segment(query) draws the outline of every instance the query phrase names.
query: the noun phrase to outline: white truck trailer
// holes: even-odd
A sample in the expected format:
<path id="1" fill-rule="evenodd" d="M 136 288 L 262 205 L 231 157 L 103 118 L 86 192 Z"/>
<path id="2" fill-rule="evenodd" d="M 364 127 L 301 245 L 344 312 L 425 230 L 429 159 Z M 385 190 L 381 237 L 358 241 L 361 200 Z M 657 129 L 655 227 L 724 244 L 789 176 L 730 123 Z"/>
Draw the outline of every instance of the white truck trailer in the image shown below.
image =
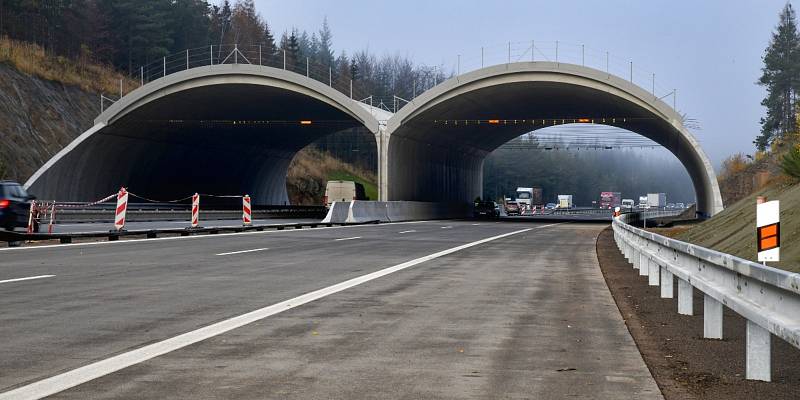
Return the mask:
<path id="1" fill-rule="evenodd" d="M 666 197 L 665 193 L 647 193 L 647 203 L 650 208 L 666 208 Z"/>
<path id="2" fill-rule="evenodd" d="M 558 195 L 558 208 L 571 208 L 574 206 L 573 201 L 573 196 L 571 195 Z"/>

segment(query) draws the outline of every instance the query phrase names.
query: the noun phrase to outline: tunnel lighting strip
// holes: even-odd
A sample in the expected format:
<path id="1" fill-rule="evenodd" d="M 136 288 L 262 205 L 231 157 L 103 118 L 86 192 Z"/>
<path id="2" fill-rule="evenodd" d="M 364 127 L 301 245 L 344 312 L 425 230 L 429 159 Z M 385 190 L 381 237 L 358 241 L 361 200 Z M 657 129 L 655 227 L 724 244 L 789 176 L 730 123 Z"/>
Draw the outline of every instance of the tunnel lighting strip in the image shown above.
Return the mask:
<path id="1" fill-rule="evenodd" d="M 450 125 L 454 126 L 467 125 L 538 125 L 546 126 L 568 124 L 610 124 L 631 122 L 643 120 L 652 120 L 655 118 L 641 117 L 601 117 L 597 118 L 556 118 L 544 119 L 540 118 L 526 119 L 437 119 L 432 122 L 437 125 Z"/>
<path id="2" fill-rule="evenodd" d="M 355 120 L 314 120 L 304 119 L 302 120 L 139 120 L 140 122 L 153 123 L 182 124 L 195 124 L 218 125 L 302 125 L 332 125 L 337 124 L 341 125 L 348 124 L 353 124 Z"/>

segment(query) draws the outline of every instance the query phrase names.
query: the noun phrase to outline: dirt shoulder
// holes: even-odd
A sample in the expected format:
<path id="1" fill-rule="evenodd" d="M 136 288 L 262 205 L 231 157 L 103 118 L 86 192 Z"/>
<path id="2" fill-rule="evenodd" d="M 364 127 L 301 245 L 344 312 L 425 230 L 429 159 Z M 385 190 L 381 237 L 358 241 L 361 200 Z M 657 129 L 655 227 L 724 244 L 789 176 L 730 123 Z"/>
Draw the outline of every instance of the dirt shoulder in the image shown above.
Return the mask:
<path id="1" fill-rule="evenodd" d="M 703 304 L 702 293 L 694 290 L 694 317 L 677 314 L 677 299 L 661 299 L 659 286 L 648 286 L 648 277 L 639 275 L 621 254 L 613 241 L 613 233 L 609 227 L 599 235 L 597 242 L 597 255 L 604 277 L 614 299 L 647 365 L 667 400 L 676 399 L 800 399 L 800 350 L 773 336 L 772 341 L 772 382 L 758 382 L 745 380 L 745 320 L 726 307 L 724 315 L 724 340 L 703 339 Z M 673 292 L 677 294 L 677 284 Z"/>

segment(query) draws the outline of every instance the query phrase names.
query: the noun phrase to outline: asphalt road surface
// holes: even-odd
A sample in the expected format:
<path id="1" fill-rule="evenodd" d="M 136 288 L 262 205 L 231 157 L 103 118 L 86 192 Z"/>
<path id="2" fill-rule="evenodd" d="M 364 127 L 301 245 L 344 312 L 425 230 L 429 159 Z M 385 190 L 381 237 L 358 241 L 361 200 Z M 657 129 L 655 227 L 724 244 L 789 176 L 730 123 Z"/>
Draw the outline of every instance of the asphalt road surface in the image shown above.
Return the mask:
<path id="1" fill-rule="evenodd" d="M 434 221 L 341 227 L 5 249 L 0 250 L 0 398 L 130 398 L 257 399 L 587 398 L 597 399 L 662 397 L 628 332 L 604 282 L 595 256 L 595 239 L 604 225 L 572 223 L 528 223 Z"/>

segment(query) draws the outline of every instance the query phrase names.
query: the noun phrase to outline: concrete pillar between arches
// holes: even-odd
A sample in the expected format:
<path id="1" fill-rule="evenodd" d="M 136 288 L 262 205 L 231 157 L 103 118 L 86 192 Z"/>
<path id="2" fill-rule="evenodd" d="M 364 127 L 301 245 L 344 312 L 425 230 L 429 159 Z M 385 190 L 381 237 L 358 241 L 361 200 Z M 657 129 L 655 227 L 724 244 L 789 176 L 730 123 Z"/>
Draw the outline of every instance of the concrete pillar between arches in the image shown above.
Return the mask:
<path id="1" fill-rule="evenodd" d="M 723 335 L 723 304 L 705 293 L 704 298 L 703 321 L 704 319 L 704 337 L 712 339 L 722 339 Z"/>
<path id="2" fill-rule="evenodd" d="M 673 274 L 666 268 L 662 267 L 660 270 L 661 278 L 660 276 L 661 292 L 661 298 L 673 298 L 673 287 L 674 281 Z"/>
<path id="3" fill-rule="evenodd" d="M 693 288 L 690 282 L 684 280 L 678 277 L 678 313 L 684 315 L 693 315 Z"/>
<path id="4" fill-rule="evenodd" d="M 770 341 L 771 339 L 770 332 L 762 327 L 748 320 L 746 327 L 746 378 L 752 380 L 771 381 L 771 350 Z"/>

